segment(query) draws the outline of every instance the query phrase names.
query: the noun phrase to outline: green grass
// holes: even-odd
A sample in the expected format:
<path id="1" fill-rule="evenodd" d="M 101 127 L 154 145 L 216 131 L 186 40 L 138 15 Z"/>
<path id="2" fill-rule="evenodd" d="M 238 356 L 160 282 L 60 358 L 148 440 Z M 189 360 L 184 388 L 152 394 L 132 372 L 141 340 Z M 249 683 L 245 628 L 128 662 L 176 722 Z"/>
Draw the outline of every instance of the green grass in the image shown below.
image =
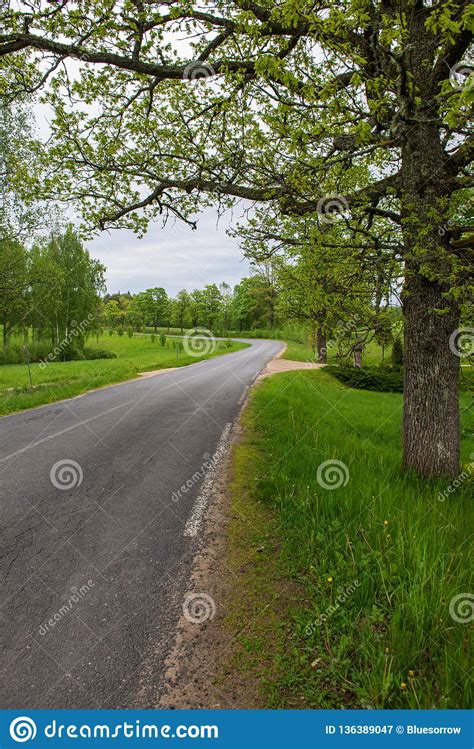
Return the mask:
<path id="1" fill-rule="evenodd" d="M 88 340 L 88 348 L 106 349 L 116 353 L 117 359 L 105 359 L 48 363 L 42 367 L 38 362 L 31 365 L 32 377 L 34 389 L 30 393 L 29 388 L 28 371 L 26 365 L 0 365 L 0 416 L 20 410 L 49 403 L 62 399 L 72 397 L 92 389 L 133 378 L 141 372 L 187 365 L 214 356 L 245 348 L 245 344 L 234 342 L 227 349 L 223 342 L 217 342 L 216 350 L 204 357 L 192 357 L 181 351 L 178 356 L 171 346 L 167 348 L 160 345 L 158 338 L 152 343 L 149 336 L 142 335 L 132 337 L 103 334 L 98 339 Z"/>
<path id="2" fill-rule="evenodd" d="M 363 708 L 466 708 L 472 704 L 472 684 L 469 680 L 469 625 L 455 621 L 450 614 L 450 603 L 455 596 L 473 591 L 469 546 L 470 521 L 468 501 L 472 495 L 474 468 L 474 419 L 467 395 L 462 397 L 464 473 L 455 492 L 443 496 L 449 481 L 424 481 L 401 470 L 400 430 L 402 395 L 395 393 L 378 393 L 347 389 L 322 370 L 282 374 L 269 378 L 253 391 L 244 418 L 244 434 L 235 451 L 232 519 L 230 529 L 230 564 L 241 573 L 228 606 L 228 625 L 241 629 L 233 665 L 260 682 L 264 707 Z M 349 480 L 337 489 L 324 488 L 318 480 L 318 466 L 329 459 L 342 461 Z"/>
<path id="3" fill-rule="evenodd" d="M 286 340 L 287 348 L 283 355 L 283 358 L 298 361 L 304 361 L 315 362 L 314 351 L 309 345 L 290 340 Z M 372 340 L 364 350 L 362 359 L 363 361 L 363 366 L 379 366 L 382 362 L 382 349 Z M 329 363 L 339 363 L 336 356 L 337 350 L 337 345 L 329 343 L 328 346 L 327 358 Z M 386 347 L 385 352 L 385 364 L 391 364 L 391 347 Z"/>

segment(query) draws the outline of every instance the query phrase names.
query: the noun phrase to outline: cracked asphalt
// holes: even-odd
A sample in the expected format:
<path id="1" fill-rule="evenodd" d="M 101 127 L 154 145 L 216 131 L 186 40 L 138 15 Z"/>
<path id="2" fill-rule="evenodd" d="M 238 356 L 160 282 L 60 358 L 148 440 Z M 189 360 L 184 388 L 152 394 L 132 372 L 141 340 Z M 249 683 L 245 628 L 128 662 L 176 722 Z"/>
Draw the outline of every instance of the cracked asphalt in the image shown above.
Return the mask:
<path id="1" fill-rule="evenodd" d="M 283 348 L 280 342 L 252 340 L 250 348 L 138 381 L 116 385 L 79 397 L 0 419 L 1 544 L 2 610 L 2 675 L 0 693 L 0 708 L 154 708 L 160 693 L 164 659 L 172 647 L 199 535 L 190 537 L 182 533 L 198 498 L 203 477 L 176 498 L 176 493 L 201 467 L 207 455 L 213 455 L 226 425 L 235 421 L 247 389 L 265 364 Z"/>

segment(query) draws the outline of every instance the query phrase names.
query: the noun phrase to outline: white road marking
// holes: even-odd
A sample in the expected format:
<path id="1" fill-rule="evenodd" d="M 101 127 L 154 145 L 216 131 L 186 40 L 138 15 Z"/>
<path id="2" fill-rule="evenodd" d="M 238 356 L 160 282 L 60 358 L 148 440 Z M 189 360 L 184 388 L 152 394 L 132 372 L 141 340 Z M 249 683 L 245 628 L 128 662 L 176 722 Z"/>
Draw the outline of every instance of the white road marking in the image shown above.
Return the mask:
<path id="1" fill-rule="evenodd" d="M 238 405 L 241 405 L 244 401 L 247 396 L 249 390 L 249 386 L 246 386 L 241 396 L 238 401 Z"/>
<path id="2" fill-rule="evenodd" d="M 206 473 L 202 486 L 185 526 L 183 533 L 184 536 L 193 538 L 197 536 L 200 530 L 205 511 L 212 495 L 214 482 L 216 474 L 222 463 L 229 446 L 232 423 L 227 423 L 224 428 L 212 459 L 212 464 Z"/>
<path id="3" fill-rule="evenodd" d="M 38 446 L 47 441 L 55 438 L 98 419 L 118 409 L 136 402 L 134 399 L 106 410 L 88 419 L 75 424 L 61 430 L 45 437 L 35 442 L 30 443 L 24 447 L 0 459 L 0 463 L 5 462 Z"/>

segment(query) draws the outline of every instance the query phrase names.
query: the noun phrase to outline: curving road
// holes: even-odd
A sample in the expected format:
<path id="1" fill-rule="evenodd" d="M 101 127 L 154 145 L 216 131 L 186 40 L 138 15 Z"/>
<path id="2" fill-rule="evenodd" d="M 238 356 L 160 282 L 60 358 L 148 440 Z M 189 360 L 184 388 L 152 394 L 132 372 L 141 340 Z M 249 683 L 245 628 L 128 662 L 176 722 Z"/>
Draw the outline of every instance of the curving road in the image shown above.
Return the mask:
<path id="1" fill-rule="evenodd" d="M 145 379 L 117 385 L 76 398 L 0 419 L 1 542 L 2 610 L 2 657 L 0 708 L 115 708 L 156 706 L 164 660 L 173 642 L 192 562 L 199 540 L 200 523 L 212 474 L 207 458 L 221 452 L 246 392 L 261 369 L 283 346 L 276 341 L 248 341 L 252 347 Z"/>

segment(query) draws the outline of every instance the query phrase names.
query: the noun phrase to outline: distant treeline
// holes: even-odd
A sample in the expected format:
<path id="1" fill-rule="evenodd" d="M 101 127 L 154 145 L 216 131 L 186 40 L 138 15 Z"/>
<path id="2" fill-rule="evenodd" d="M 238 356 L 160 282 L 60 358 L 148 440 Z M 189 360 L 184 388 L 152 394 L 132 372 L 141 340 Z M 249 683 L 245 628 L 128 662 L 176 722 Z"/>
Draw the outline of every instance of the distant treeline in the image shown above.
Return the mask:
<path id="1" fill-rule="evenodd" d="M 224 335 L 231 331 L 241 332 L 262 329 L 272 331 L 284 321 L 278 317 L 277 308 L 278 294 L 271 275 L 258 271 L 251 276 L 243 279 L 232 289 L 227 283 L 215 284 L 208 284 L 201 289 L 196 289 L 190 292 L 183 289 L 174 297 L 169 296 L 163 287 L 153 287 L 134 295 L 127 293 L 119 293 L 105 296 L 101 312 L 101 320 L 107 327 L 116 328 L 132 326 L 136 331 L 149 326 L 155 331 L 162 327 L 169 331 L 173 328 L 181 333 L 188 329 L 201 327 Z"/>

